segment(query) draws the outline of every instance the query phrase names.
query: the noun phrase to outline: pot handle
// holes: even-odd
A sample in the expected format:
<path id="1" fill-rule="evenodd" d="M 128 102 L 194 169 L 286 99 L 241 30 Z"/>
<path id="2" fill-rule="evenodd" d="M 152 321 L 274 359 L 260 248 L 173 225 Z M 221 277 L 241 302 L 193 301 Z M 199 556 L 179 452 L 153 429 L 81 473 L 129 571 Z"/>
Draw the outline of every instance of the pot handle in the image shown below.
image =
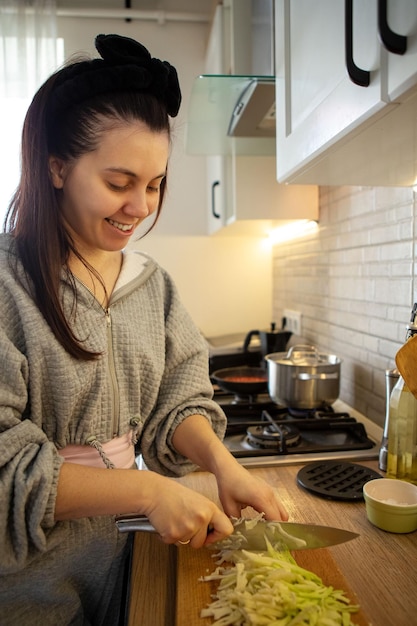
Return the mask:
<path id="1" fill-rule="evenodd" d="M 314 362 L 316 365 L 319 361 L 319 355 L 318 351 L 314 346 L 306 345 L 295 345 L 290 348 L 287 354 L 287 359 L 295 363 L 302 361 L 305 363 L 305 361 Z"/>
<path id="2" fill-rule="evenodd" d="M 323 380 L 338 379 L 339 377 L 339 372 L 321 373 L 314 374 L 310 373 L 302 372 L 295 375 L 294 374 L 294 378 L 305 381 L 310 380 Z"/>

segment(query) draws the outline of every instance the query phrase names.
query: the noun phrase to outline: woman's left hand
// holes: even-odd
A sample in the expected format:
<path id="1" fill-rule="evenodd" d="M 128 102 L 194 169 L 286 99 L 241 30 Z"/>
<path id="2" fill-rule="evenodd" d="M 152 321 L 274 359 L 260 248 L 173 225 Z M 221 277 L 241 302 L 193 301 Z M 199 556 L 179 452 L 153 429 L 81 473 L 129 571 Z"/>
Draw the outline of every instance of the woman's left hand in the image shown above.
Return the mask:
<path id="1" fill-rule="evenodd" d="M 286 509 L 280 499 L 277 490 L 263 480 L 254 476 L 236 461 L 235 461 L 227 464 L 227 471 L 222 471 L 216 475 L 220 500 L 222 504 L 224 511 L 228 516 L 237 518 L 241 517 L 241 510 L 249 506 L 260 512 L 265 513 L 265 519 L 287 521 L 289 516 Z"/>
<path id="2" fill-rule="evenodd" d="M 206 419 L 199 415 L 193 415 L 184 420 L 177 428 L 173 437 L 173 442 L 176 449 L 204 469 L 212 473 L 216 476 L 220 501 L 227 516 L 239 518 L 243 508 L 250 506 L 260 513 L 265 513 L 265 519 L 287 521 L 288 514 L 276 490 L 266 482 L 256 477 L 243 467 L 231 454 L 217 437 Z"/>

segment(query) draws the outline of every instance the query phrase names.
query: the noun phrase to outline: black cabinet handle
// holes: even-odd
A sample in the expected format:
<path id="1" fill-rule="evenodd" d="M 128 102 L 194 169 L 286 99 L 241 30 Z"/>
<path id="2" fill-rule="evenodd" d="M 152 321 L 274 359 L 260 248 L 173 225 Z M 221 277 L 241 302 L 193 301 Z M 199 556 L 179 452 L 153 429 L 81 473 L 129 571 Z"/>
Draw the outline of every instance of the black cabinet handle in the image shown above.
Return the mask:
<path id="1" fill-rule="evenodd" d="M 216 219 L 220 219 L 221 215 L 220 214 L 216 212 L 215 203 L 215 188 L 220 185 L 220 181 L 215 181 L 212 183 L 212 187 L 211 192 L 212 190 L 211 196 L 212 210 L 212 214 Z"/>
<path id="2" fill-rule="evenodd" d="M 353 0 L 345 0 L 345 58 L 346 66 L 350 79 L 357 85 L 365 87 L 369 86 L 370 82 L 370 72 L 360 68 L 354 63 L 353 56 Z"/>
<path id="3" fill-rule="evenodd" d="M 389 27 L 387 19 L 387 0 L 378 0 L 378 29 L 380 38 L 382 43 L 389 52 L 401 55 L 405 54 L 407 47 L 407 37 L 394 32 Z"/>

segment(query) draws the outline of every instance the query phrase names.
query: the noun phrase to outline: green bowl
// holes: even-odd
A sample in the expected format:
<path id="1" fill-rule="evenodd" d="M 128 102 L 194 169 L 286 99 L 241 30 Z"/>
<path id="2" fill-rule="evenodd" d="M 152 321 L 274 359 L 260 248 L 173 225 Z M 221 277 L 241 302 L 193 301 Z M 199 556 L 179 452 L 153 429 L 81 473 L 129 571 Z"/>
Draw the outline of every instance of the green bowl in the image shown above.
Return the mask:
<path id="1" fill-rule="evenodd" d="M 402 480 L 381 478 L 368 481 L 363 485 L 363 492 L 368 519 L 374 525 L 383 530 L 395 533 L 408 533 L 417 530 L 417 486 Z"/>

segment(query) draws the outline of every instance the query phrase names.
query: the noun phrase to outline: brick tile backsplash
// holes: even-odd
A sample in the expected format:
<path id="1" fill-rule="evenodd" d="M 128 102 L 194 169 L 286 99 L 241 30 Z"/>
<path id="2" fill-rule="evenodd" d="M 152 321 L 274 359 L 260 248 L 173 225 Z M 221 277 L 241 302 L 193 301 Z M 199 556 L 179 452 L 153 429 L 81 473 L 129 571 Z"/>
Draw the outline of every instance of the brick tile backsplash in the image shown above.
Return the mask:
<path id="1" fill-rule="evenodd" d="M 275 320 L 281 320 L 284 307 L 302 311 L 302 335 L 320 350 L 338 355 L 342 360 L 340 398 L 382 426 L 385 418 L 385 370 L 395 366 L 395 355 L 405 338 L 406 327 L 413 302 L 417 300 L 415 277 L 416 273 L 417 235 L 416 221 L 417 207 L 415 195 L 410 188 L 320 187 L 319 229 L 316 233 L 275 246 L 273 250 L 273 314 Z"/>

